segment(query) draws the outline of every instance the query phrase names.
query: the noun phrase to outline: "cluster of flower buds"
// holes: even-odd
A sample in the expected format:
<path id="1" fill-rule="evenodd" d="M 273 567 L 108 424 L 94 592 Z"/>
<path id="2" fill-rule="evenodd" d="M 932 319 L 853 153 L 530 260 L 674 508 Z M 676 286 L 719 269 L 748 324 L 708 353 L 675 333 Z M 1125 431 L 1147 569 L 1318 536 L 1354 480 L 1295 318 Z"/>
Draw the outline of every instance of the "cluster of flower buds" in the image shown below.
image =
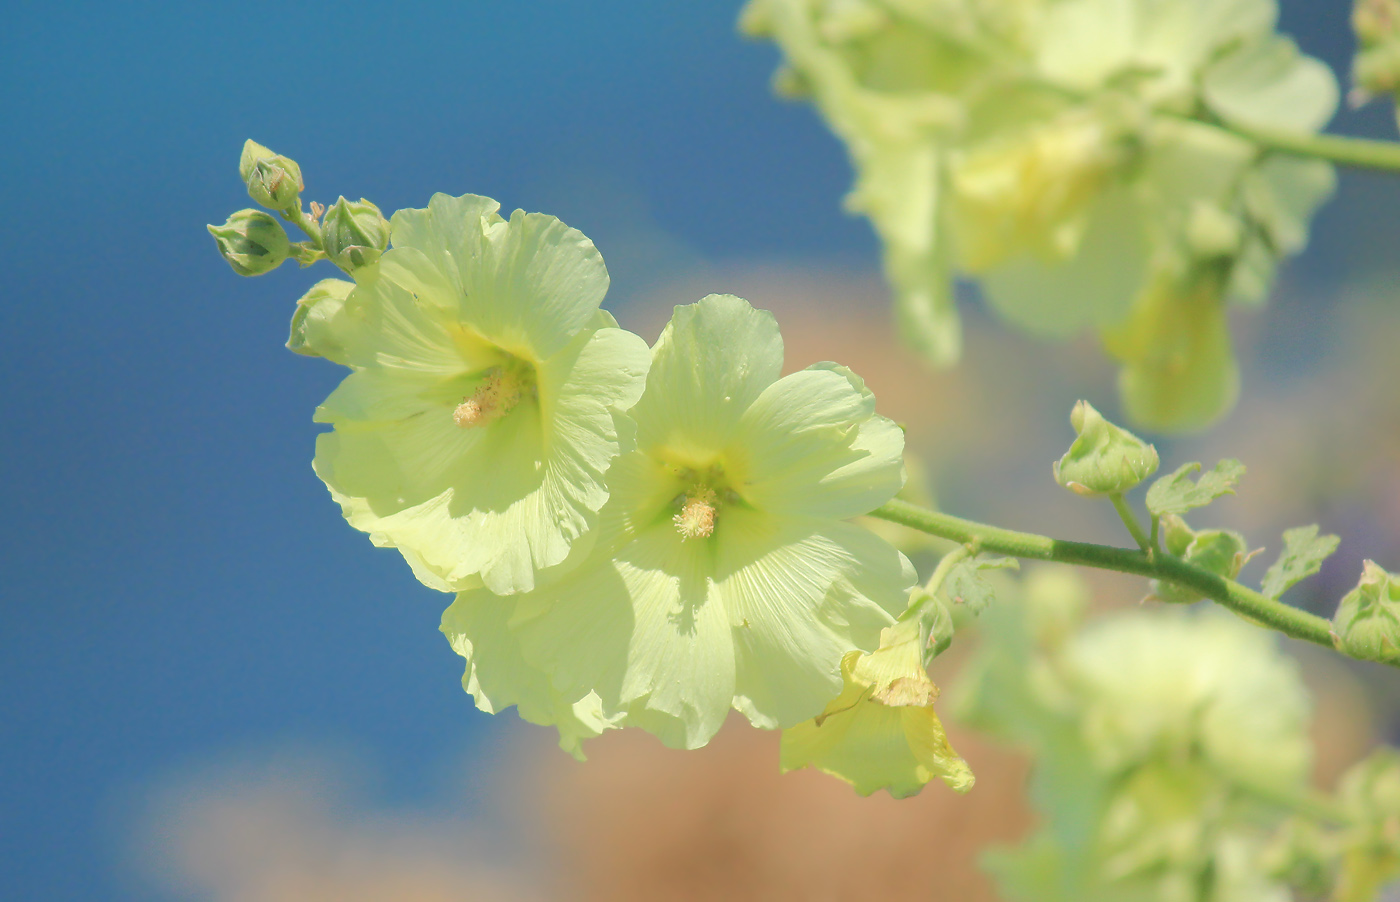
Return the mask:
<path id="1" fill-rule="evenodd" d="M 321 217 L 322 206 L 312 202 L 310 217 L 302 211 L 302 196 L 305 186 L 300 167 L 295 161 L 251 140 L 246 141 L 239 160 L 239 173 L 252 200 L 298 225 L 308 236 L 309 241 L 293 243 L 282 226 L 269 214 L 251 208 L 236 212 L 223 226 L 208 226 L 217 241 L 221 255 L 239 275 L 252 276 L 267 273 L 292 257 L 304 266 L 326 257 L 346 273 L 374 264 L 389 246 L 390 225 L 377 206 L 364 199 L 353 203 L 342 197 Z"/>
<path id="2" fill-rule="evenodd" d="M 1352 77 L 1354 87 L 1351 100 L 1358 105 L 1376 96 L 1390 95 L 1400 100 L 1400 0 L 1356 0 L 1352 18 L 1353 27 L 1359 47 L 1353 62 Z"/>

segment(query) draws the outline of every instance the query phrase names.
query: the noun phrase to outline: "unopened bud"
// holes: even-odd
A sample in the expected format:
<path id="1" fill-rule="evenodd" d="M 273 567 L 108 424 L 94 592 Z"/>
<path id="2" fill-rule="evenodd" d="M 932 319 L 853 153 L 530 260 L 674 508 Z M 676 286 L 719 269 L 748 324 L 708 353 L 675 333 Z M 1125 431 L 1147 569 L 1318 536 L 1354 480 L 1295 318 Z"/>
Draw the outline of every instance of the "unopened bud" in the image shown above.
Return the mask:
<path id="1" fill-rule="evenodd" d="M 1079 436 L 1067 452 L 1054 466 L 1054 475 L 1057 482 L 1080 495 L 1093 496 L 1121 494 L 1133 488 L 1157 470 L 1160 461 L 1154 447 L 1105 419 L 1089 403 L 1080 400 L 1071 413 L 1071 422 Z"/>
<path id="2" fill-rule="evenodd" d="M 1248 551 L 1247 542 L 1241 534 L 1227 530 L 1211 529 L 1196 531 L 1191 529 L 1180 516 L 1168 514 L 1161 518 L 1165 550 L 1170 554 L 1190 564 L 1226 579 L 1234 579 L 1254 554 Z M 1202 599 L 1197 593 L 1173 583 L 1153 581 L 1153 596 L 1162 602 L 1191 603 Z"/>
<path id="3" fill-rule="evenodd" d="M 1363 574 L 1358 585 L 1342 599 L 1332 622 L 1333 640 L 1338 649 L 1351 657 L 1400 665 L 1400 580 L 1368 559 L 1363 565 Z"/>
<path id="4" fill-rule="evenodd" d="M 289 257 L 290 241 L 280 223 L 267 213 L 245 208 L 231 215 L 224 225 L 207 227 L 216 240 L 220 254 L 239 275 L 255 276 L 274 270 Z"/>
<path id="5" fill-rule="evenodd" d="M 304 185 L 300 169 L 296 162 L 286 157 L 274 153 L 264 146 L 248 140 L 245 144 L 240 160 L 239 172 L 247 187 L 250 196 L 261 205 L 280 212 L 298 207 Z"/>
<path id="6" fill-rule="evenodd" d="M 337 360 L 343 359 L 345 352 L 340 341 L 340 330 L 335 328 L 336 319 L 340 316 L 350 292 L 355 287 L 353 283 L 337 279 L 326 279 L 317 283 L 299 300 L 292 318 L 289 338 L 285 346 L 296 353 L 308 356 L 322 356 Z"/>
<path id="7" fill-rule="evenodd" d="M 322 238 L 323 248 L 328 258 L 343 270 L 349 272 L 376 262 L 389 245 L 390 225 L 376 205 L 363 199 L 357 202 L 349 202 L 343 196 L 326 212 L 322 225 Z"/>

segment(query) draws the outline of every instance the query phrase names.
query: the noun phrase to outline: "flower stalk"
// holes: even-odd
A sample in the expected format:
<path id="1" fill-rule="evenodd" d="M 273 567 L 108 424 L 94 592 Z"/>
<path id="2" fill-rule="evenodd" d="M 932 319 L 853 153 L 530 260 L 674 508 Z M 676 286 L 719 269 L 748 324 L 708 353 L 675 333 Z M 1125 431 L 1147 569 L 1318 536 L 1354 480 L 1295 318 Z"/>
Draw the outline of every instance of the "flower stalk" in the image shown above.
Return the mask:
<path id="1" fill-rule="evenodd" d="M 1168 555 L 1149 555 L 1146 551 L 1069 541 L 987 525 L 919 507 L 895 498 L 869 514 L 932 535 L 961 543 L 976 543 L 982 550 L 1016 557 L 1077 565 L 1133 574 L 1178 584 L 1243 616 L 1291 637 L 1333 649 L 1332 626 L 1327 620 L 1268 597 L 1233 580 L 1226 579 Z"/>

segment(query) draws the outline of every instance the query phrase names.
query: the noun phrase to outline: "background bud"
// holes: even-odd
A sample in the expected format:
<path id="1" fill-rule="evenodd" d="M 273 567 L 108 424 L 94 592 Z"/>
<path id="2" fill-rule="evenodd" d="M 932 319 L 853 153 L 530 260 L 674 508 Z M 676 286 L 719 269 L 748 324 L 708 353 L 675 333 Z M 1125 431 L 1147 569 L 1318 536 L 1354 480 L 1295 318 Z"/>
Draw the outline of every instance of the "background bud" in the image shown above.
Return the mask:
<path id="1" fill-rule="evenodd" d="M 1107 421 L 1088 403 L 1081 400 L 1074 406 L 1070 421 L 1078 433 L 1078 437 L 1067 452 L 1054 466 L 1055 480 L 1078 494 L 1089 496 L 1119 494 L 1134 487 L 1157 470 L 1159 461 L 1155 448 L 1123 429 Z"/>
<path id="2" fill-rule="evenodd" d="M 343 196 L 326 212 L 322 225 L 323 249 L 330 260 L 347 272 L 376 262 L 389 245 L 390 225 L 376 205 L 363 199 L 357 202 L 349 202 Z"/>
<path id="3" fill-rule="evenodd" d="M 246 276 L 260 275 L 276 268 L 288 258 L 290 251 L 290 240 L 279 222 L 267 213 L 250 209 L 245 209 L 232 214 L 223 226 L 206 226 L 216 240 L 220 254 L 238 274 Z"/>
<path id="4" fill-rule="evenodd" d="M 300 169 L 297 162 L 275 153 L 263 146 L 248 139 L 245 143 L 240 159 L 239 171 L 251 197 L 260 204 L 273 210 L 284 211 L 299 206 L 299 198 L 304 185 Z"/>
<path id="5" fill-rule="evenodd" d="M 1400 664 L 1400 581 L 1368 559 L 1363 566 L 1363 574 L 1358 585 L 1342 599 L 1333 620 L 1334 642 L 1340 650 L 1355 658 Z"/>

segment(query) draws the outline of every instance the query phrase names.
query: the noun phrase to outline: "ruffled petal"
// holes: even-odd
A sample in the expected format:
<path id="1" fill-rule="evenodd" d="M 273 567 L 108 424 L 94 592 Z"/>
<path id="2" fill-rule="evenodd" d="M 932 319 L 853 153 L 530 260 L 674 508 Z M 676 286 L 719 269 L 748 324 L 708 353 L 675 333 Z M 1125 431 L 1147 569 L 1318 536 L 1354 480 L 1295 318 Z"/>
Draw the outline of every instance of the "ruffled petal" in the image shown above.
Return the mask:
<path id="1" fill-rule="evenodd" d="M 516 606 L 513 599 L 499 597 L 481 589 L 462 593 L 443 614 L 441 628 L 454 650 L 467 660 L 462 687 L 473 696 L 479 710 L 494 714 L 514 705 L 523 720 L 542 726 L 556 726 L 560 736 L 560 747 L 579 760 L 584 760 L 581 743 L 616 725 L 616 719 L 604 718 L 597 695 L 588 694 L 573 702 L 554 688 L 544 673 L 528 664 L 521 654 L 518 641 L 506 626 Z"/>
<path id="2" fill-rule="evenodd" d="M 780 374 L 784 348 L 773 314 L 752 308 L 745 300 L 727 295 L 710 295 L 697 303 L 678 307 L 654 348 L 646 390 L 631 414 L 638 424 L 637 447 L 650 451 L 663 451 L 680 458 L 694 458 L 695 465 L 707 465 L 716 452 L 730 442 L 745 411 Z"/>
<path id="3" fill-rule="evenodd" d="M 735 706 L 758 727 L 786 727 L 816 715 L 841 688 L 838 668 L 842 655 L 853 649 L 873 650 L 879 643 L 881 630 L 893 623 L 893 615 L 903 610 L 916 575 L 907 560 L 887 543 L 857 525 L 829 521 L 770 517 L 756 512 L 724 511 L 725 520 L 717 531 L 716 584 L 735 627 L 737 677 Z"/>
<path id="4" fill-rule="evenodd" d="M 890 499 L 903 486 L 903 433 L 892 421 L 874 414 L 875 399 L 853 372 L 835 364 L 820 364 L 783 378 L 767 388 L 741 418 L 735 454 L 743 456 L 745 483 L 740 491 L 752 505 L 775 514 L 843 519 L 867 513 Z"/>

